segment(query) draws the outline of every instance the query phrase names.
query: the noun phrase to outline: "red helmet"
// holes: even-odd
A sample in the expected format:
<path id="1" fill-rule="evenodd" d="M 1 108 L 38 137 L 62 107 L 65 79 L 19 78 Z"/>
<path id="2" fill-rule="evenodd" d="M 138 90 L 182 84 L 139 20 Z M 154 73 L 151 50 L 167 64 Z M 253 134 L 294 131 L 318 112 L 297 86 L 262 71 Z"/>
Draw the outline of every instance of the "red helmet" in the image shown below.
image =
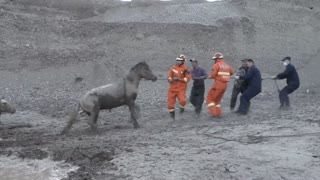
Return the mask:
<path id="1" fill-rule="evenodd" d="M 180 55 L 175 59 L 178 61 L 185 61 L 186 59 L 185 55 L 182 54 Z"/>
<path id="2" fill-rule="evenodd" d="M 221 59 L 223 59 L 223 57 L 222 53 L 218 52 L 217 53 L 216 52 L 212 58 L 212 60 Z"/>

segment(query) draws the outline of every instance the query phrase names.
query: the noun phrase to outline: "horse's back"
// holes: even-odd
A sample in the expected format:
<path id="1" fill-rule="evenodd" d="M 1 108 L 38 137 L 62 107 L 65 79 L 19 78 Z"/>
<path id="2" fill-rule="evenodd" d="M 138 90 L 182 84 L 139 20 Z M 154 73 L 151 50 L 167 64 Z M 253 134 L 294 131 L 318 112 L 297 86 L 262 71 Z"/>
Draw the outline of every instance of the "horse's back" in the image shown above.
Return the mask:
<path id="1" fill-rule="evenodd" d="M 121 96 L 123 92 L 122 91 L 123 88 L 121 88 L 119 83 L 115 84 L 109 84 L 95 88 L 87 92 L 86 95 L 96 95 L 101 96 L 108 95 L 116 97 Z"/>
<path id="2" fill-rule="evenodd" d="M 96 105 L 99 104 L 101 110 L 102 109 L 110 109 L 124 105 L 124 92 L 122 87 L 121 89 L 121 83 L 116 83 L 118 84 L 109 84 L 95 88 L 89 91 L 82 97 L 80 101 L 82 108 L 89 110 Z"/>

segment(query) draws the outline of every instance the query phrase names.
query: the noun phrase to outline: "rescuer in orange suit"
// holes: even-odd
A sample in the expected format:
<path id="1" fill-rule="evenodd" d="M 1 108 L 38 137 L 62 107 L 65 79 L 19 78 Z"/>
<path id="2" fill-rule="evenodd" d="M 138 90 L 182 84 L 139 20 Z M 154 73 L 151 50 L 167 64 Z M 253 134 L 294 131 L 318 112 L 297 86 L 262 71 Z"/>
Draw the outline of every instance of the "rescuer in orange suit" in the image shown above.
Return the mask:
<path id="1" fill-rule="evenodd" d="M 223 55 L 220 53 L 215 53 L 212 59 L 212 60 L 216 61 L 215 62 L 213 66 L 212 71 L 208 78 L 211 79 L 215 79 L 215 81 L 209 91 L 208 94 L 206 102 L 211 116 L 216 117 L 222 117 L 221 102 L 221 100 L 227 88 L 228 83 L 230 80 L 230 76 L 233 75 L 234 71 L 232 67 L 226 63 L 224 62 Z"/>
<path id="2" fill-rule="evenodd" d="M 177 97 L 180 105 L 180 113 L 183 113 L 186 103 L 186 97 L 187 83 L 190 81 L 191 77 L 190 73 L 188 69 L 185 65 L 184 63 L 185 63 L 186 58 L 183 54 L 176 58 L 176 64 L 170 68 L 167 78 L 169 83 L 168 96 L 168 108 L 170 115 L 171 118 L 175 119 L 175 105 L 176 99 Z"/>

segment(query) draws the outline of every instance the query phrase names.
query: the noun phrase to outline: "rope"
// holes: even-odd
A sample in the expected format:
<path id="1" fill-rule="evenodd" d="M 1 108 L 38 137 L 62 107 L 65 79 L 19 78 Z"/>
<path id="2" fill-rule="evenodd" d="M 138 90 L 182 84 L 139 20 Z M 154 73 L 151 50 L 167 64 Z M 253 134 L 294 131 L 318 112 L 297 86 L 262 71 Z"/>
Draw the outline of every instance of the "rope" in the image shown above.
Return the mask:
<path id="1" fill-rule="evenodd" d="M 280 90 L 278 85 L 275 79 L 274 82 L 278 92 L 280 93 Z"/>
<path id="2" fill-rule="evenodd" d="M 169 80 L 166 78 L 159 78 L 156 80 Z M 149 81 L 150 80 L 144 79 L 141 80 L 145 81 Z"/>

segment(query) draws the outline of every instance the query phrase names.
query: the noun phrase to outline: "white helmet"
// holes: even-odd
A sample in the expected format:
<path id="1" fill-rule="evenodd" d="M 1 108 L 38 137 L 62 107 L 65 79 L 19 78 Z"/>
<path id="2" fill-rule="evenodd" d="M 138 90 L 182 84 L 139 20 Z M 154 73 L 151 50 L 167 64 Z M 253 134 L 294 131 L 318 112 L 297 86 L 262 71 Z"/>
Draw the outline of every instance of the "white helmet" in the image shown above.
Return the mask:
<path id="1" fill-rule="evenodd" d="M 216 52 L 212 58 L 212 60 L 221 59 L 223 59 L 223 57 L 222 53 L 218 52 L 217 53 Z"/>
<path id="2" fill-rule="evenodd" d="M 178 61 L 185 61 L 186 59 L 185 55 L 182 54 L 180 55 L 175 59 Z"/>

